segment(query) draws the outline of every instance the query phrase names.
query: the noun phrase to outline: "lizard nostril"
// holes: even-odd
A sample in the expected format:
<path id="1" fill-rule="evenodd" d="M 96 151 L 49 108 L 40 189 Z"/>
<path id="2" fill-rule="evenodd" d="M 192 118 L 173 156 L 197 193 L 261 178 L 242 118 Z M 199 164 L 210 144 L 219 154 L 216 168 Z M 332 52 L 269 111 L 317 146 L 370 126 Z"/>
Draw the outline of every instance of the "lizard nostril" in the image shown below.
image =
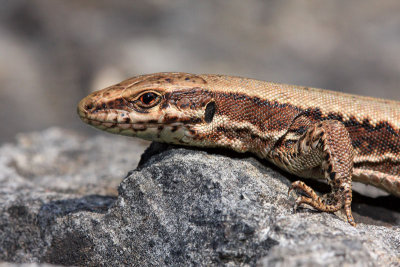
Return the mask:
<path id="1" fill-rule="evenodd" d="M 85 109 L 90 110 L 93 108 L 93 104 L 89 103 L 91 104 L 87 104 L 85 107 Z"/>

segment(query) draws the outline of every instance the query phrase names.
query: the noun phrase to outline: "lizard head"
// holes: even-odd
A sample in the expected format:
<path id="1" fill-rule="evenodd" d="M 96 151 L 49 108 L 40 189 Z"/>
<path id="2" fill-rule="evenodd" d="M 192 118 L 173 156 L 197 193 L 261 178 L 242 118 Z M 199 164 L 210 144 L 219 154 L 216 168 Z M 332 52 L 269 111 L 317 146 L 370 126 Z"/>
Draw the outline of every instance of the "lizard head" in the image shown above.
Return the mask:
<path id="1" fill-rule="evenodd" d="M 155 74 L 138 76 L 101 90 L 92 93 L 80 101 L 78 108 L 78 114 L 84 122 L 99 129 L 112 133 L 138 137 L 148 140 L 179 144 L 185 143 L 194 146 L 200 132 L 205 132 L 198 130 L 212 127 L 211 123 L 215 112 L 215 104 L 212 93 L 204 90 L 205 80 L 196 75 L 184 73 L 157 73 Z"/>

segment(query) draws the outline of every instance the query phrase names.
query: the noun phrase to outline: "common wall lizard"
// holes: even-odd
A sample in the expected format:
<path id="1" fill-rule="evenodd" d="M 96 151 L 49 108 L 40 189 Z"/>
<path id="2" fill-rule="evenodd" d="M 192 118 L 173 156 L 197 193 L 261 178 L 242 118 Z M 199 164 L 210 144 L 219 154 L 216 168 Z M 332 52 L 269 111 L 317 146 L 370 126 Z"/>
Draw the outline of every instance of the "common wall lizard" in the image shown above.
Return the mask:
<path id="1" fill-rule="evenodd" d="M 321 211 L 333 212 L 344 208 L 349 223 L 355 225 L 351 210 L 352 194 L 351 181 L 358 181 L 381 188 L 400 198 L 400 102 L 353 95 L 319 89 L 260 81 L 252 79 L 219 75 L 197 75 L 185 73 L 157 73 L 132 78 L 102 90 L 93 93 L 81 100 L 78 106 L 78 113 L 83 121 L 95 127 L 109 132 L 162 142 L 203 147 L 225 147 L 240 152 L 251 152 L 289 172 L 298 176 L 308 178 L 326 179 L 331 188 L 331 192 L 324 196 L 318 196 L 313 189 L 300 181 L 293 182 L 289 191 L 293 189 L 304 194 L 298 196 L 294 208 L 305 203 Z"/>

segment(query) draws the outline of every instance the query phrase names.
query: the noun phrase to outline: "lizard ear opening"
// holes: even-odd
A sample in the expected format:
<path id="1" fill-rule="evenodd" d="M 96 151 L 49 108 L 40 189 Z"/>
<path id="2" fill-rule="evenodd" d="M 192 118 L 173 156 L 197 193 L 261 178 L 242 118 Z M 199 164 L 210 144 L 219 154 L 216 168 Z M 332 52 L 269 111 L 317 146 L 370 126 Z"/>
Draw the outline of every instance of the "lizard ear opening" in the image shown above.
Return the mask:
<path id="1" fill-rule="evenodd" d="M 211 123 L 215 114 L 216 108 L 215 102 L 213 101 L 212 101 L 208 103 L 205 110 L 205 118 L 204 118 L 207 123 Z"/>

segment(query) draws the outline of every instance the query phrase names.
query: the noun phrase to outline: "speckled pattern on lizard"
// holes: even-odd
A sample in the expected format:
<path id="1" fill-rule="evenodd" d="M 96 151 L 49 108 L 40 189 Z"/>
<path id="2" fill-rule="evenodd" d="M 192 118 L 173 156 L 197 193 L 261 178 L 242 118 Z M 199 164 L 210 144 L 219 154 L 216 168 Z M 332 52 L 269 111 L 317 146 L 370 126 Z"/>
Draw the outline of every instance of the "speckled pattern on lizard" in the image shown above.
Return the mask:
<path id="1" fill-rule="evenodd" d="M 400 102 L 353 95 L 319 89 L 267 82 L 245 78 L 220 75 L 198 75 L 186 73 L 157 73 L 134 77 L 102 90 L 94 92 L 80 101 L 78 108 L 78 113 L 83 121 L 97 128 L 112 133 L 137 137 L 160 142 L 201 147 L 224 147 L 240 152 L 250 152 L 269 161 L 292 174 L 305 178 L 326 179 L 331 188 L 331 192 L 323 196 L 317 195 L 314 190 L 301 181 L 293 182 L 289 190 L 301 192 L 296 201 L 295 208 L 302 204 L 307 204 L 320 211 L 334 212 L 344 208 L 349 223 L 355 225 L 351 210 L 352 194 L 351 180 L 379 187 L 400 198 Z"/>

